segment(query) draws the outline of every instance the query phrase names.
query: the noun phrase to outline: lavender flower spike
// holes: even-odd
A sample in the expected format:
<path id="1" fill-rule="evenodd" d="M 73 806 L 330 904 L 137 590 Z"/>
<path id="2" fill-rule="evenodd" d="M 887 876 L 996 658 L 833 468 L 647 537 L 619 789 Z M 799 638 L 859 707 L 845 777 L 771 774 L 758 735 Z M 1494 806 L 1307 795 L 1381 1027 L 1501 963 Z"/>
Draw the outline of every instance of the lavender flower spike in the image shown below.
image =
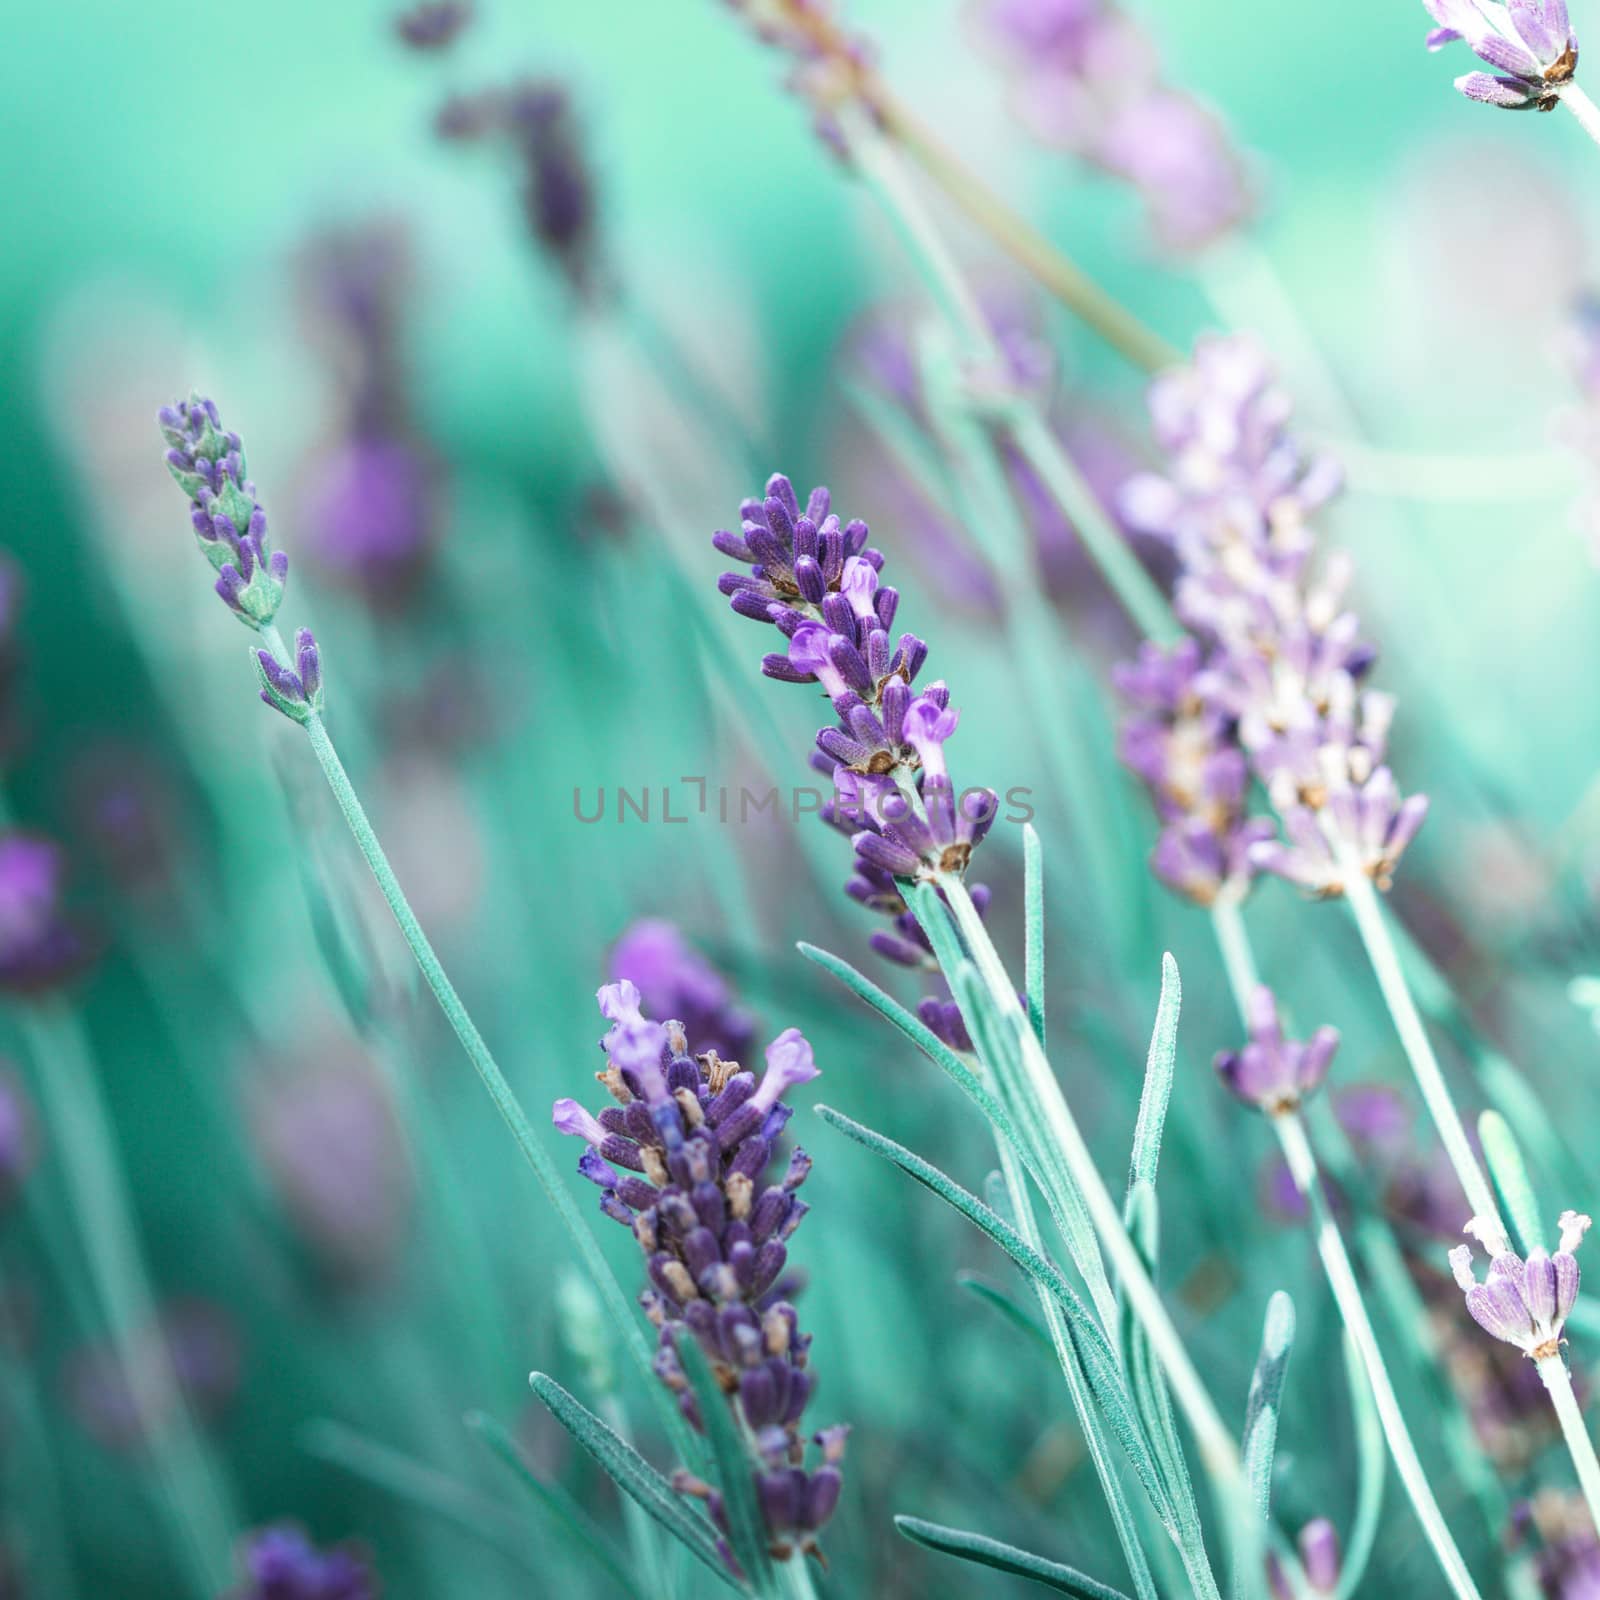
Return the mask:
<path id="1" fill-rule="evenodd" d="M 1428 49 L 1437 50 L 1449 43 L 1463 40 L 1481 60 L 1498 70 L 1493 74 L 1476 71 L 1455 80 L 1455 87 L 1468 98 L 1505 109 L 1551 111 L 1559 103 L 1562 88 L 1573 81 L 1578 58 L 1578 44 L 1569 22 L 1567 0 L 1422 0 L 1437 25 L 1427 36 Z"/>
<path id="2" fill-rule="evenodd" d="M 377 1600 L 380 1586 L 363 1553 L 345 1547 L 319 1551 L 299 1528 L 284 1523 L 254 1533 L 243 1552 L 244 1582 L 227 1600 Z"/>
<path id="3" fill-rule="evenodd" d="M 284 552 L 270 550 L 265 512 L 256 499 L 255 485 L 247 479 L 244 453 L 239 434 L 223 431 L 215 403 L 193 393 L 188 401 L 161 410 L 158 421 L 169 447 L 166 458 L 170 472 L 191 500 L 191 520 L 200 546 L 218 573 L 216 591 L 233 612 L 250 627 L 258 630 L 272 623 L 282 601 L 288 565 Z"/>
<path id="4" fill-rule="evenodd" d="M 1307 1042 L 1285 1039 L 1272 992 L 1263 985 L 1255 990 L 1249 1001 L 1249 1042 L 1238 1052 L 1221 1052 L 1215 1059 L 1215 1068 L 1227 1087 L 1240 1099 L 1272 1115 L 1292 1111 L 1320 1086 L 1340 1042 L 1338 1031 L 1326 1026 L 1318 1029 Z"/>
<path id="5" fill-rule="evenodd" d="M 686 1334 L 698 1340 L 753 1447 L 752 1474 L 772 1553 L 778 1560 L 812 1551 L 839 1498 L 844 1429 L 828 1429 L 811 1436 L 821 1455 L 809 1465 L 801 1420 L 814 1385 L 808 1362 L 810 1343 L 784 1295 L 788 1242 L 808 1208 L 795 1195 L 810 1171 L 810 1159 L 799 1148 L 771 1182 L 764 1177 L 790 1112 L 783 1095 L 818 1075 L 811 1047 L 797 1029 L 787 1029 L 768 1046 L 762 1080 L 711 1050 L 692 1058 L 681 1022 L 656 1023 L 643 1016 L 638 988 L 625 980 L 599 990 L 600 1007 L 611 1026 L 602 1043 L 610 1060 L 600 1077 L 615 1101 L 593 1116 L 568 1098 L 555 1102 L 555 1126 L 586 1141 L 578 1171 L 602 1190 L 600 1210 L 632 1230 L 645 1256 L 651 1286 L 641 1301 L 661 1335 L 655 1371 L 676 1395 L 690 1425 L 703 1432 L 704 1421 L 679 1359 L 678 1339 Z M 706 1501 L 731 1570 L 736 1570 L 720 1491 L 687 1472 L 673 1480 L 681 1492 Z"/>
<path id="6" fill-rule="evenodd" d="M 1558 1354 L 1563 1326 L 1576 1300 L 1581 1275 L 1574 1253 L 1591 1224 L 1590 1217 L 1568 1210 L 1559 1219 L 1560 1237 L 1555 1255 L 1535 1247 L 1525 1261 L 1514 1253 L 1494 1225 L 1479 1217 L 1470 1220 L 1463 1231 L 1479 1239 L 1492 1258 L 1487 1278 L 1480 1284 L 1473 1273 L 1471 1246 L 1459 1245 L 1448 1254 L 1453 1274 L 1465 1294 L 1467 1309 L 1476 1321 L 1495 1338 L 1520 1348 L 1530 1359 L 1541 1360 Z"/>

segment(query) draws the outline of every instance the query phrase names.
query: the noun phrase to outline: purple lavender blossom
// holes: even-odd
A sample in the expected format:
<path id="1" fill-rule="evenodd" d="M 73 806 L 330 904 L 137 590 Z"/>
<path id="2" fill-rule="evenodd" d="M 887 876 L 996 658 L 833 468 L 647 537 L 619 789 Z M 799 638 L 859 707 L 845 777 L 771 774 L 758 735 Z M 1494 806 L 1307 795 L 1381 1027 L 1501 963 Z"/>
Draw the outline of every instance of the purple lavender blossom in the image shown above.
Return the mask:
<path id="1" fill-rule="evenodd" d="M 445 103 L 435 121 L 435 131 L 448 142 L 498 141 L 508 148 L 521 168 L 521 205 L 526 227 L 581 301 L 591 301 L 603 295 L 609 286 L 602 254 L 594 180 L 569 90 L 556 80 L 529 78 L 503 89 L 456 97 Z"/>
<path id="2" fill-rule="evenodd" d="M 1144 200 L 1153 232 L 1162 247 L 1175 252 L 1195 251 L 1247 221 L 1255 203 L 1243 166 L 1220 120 L 1191 97 L 1162 82 L 1158 54 L 1146 33 L 1111 0 L 978 0 L 973 9 L 978 37 L 1012 72 L 1016 112 L 1036 138 L 1135 188 Z"/>
<path id="3" fill-rule="evenodd" d="M 165 459 L 175 480 L 191 500 L 191 520 L 199 545 L 217 572 L 216 592 L 243 623 L 257 630 L 272 622 L 282 601 L 288 566 L 286 553 L 270 550 L 265 512 L 256 499 L 255 485 L 247 479 L 244 453 L 239 434 L 223 431 L 215 403 L 193 393 L 188 401 L 161 410 L 158 421 L 169 448 Z"/>
<path id="4" fill-rule="evenodd" d="M 52 989 L 80 971 L 90 958 L 89 942 L 68 916 L 64 907 L 66 860 L 60 848 L 47 838 L 20 831 L 0 834 L 0 990 L 16 993 L 36 993 Z"/>
<path id="5" fill-rule="evenodd" d="M 956 790 L 943 750 L 960 720 L 942 681 L 913 692 L 928 646 L 914 634 L 889 635 L 898 607 L 898 591 L 880 583 L 883 555 L 867 545 L 868 525 L 858 520 L 841 525 L 826 487 L 813 489 L 803 510 L 789 479 L 777 473 L 769 480 L 764 500 L 744 502 L 739 534 L 719 530 L 712 538 L 718 551 L 750 566 L 749 573 L 725 572 L 718 585 L 738 614 L 775 625 L 788 641 L 787 652 L 766 655 L 762 672 L 783 682 L 821 684 L 839 721 L 819 731 L 813 765 L 834 780 L 834 798 L 822 809 L 825 820 L 850 834 L 858 857 L 851 895 L 897 916 L 906 910 L 899 883 L 964 872 L 999 808 L 994 790 Z"/>
<path id="6" fill-rule="evenodd" d="M 1192 365 L 1157 378 L 1148 396 L 1154 431 L 1169 460 L 1165 474 L 1139 474 L 1124 487 L 1123 508 L 1132 524 L 1169 539 L 1182 567 L 1175 606 L 1193 638 L 1169 659 L 1149 652 L 1123 680 L 1150 708 L 1178 705 L 1186 712 L 1185 742 L 1174 747 L 1166 723 L 1147 717 L 1131 726 L 1123 744 L 1158 791 L 1244 801 L 1241 753 L 1282 819 L 1285 837 L 1247 839 L 1244 865 L 1275 873 L 1320 896 L 1340 895 L 1353 865 L 1384 889 L 1427 813 L 1426 797 L 1402 798 L 1384 758 L 1395 702 L 1363 685 L 1376 655 L 1343 600 L 1350 563 L 1335 557 L 1314 573 L 1315 540 L 1308 521 L 1338 489 L 1338 469 L 1326 458 L 1304 458 L 1288 428 L 1291 408 L 1262 350 L 1246 335 L 1199 340 Z M 1185 834 L 1168 867 L 1206 877 L 1188 858 L 1197 852 Z"/>
<path id="7" fill-rule="evenodd" d="M 822 1461 L 807 1468 L 801 1420 L 814 1383 L 809 1367 L 810 1336 L 801 1333 L 793 1306 L 780 1296 L 788 1242 L 808 1208 L 794 1194 L 810 1172 L 810 1158 L 797 1148 L 777 1181 L 762 1182 L 790 1112 L 782 1097 L 817 1075 L 811 1048 L 797 1029 L 787 1029 L 768 1046 L 762 1079 L 710 1051 L 692 1059 L 681 1022 L 650 1022 L 641 1011 L 639 989 L 626 980 L 603 987 L 597 997 L 610 1026 L 603 1042 L 609 1061 L 601 1079 L 615 1101 L 594 1115 L 570 1098 L 556 1101 L 552 1118 L 557 1129 L 586 1141 L 578 1171 L 601 1189 L 601 1211 L 632 1229 L 646 1258 L 651 1286 L 641 1301 L 661 1335 L 656 1368 L 697 1430 L 704 1426 L 674 1343 L 685 1329 L 699 1342 L 754 1445 L 755 1481 L 775 1558 L 810 1552 L 838 1500 L 844 1429 L 813 1434 Z M 682 1492 L 703 1499 L 724 1537 L 727 1531 L 720 1493 L 688 1473 L 674 1480 Z"/>
<path id="8" fill-rule="evenodd" d="M 440 52 L 450 47 L 473 19 L 473 6 L 466 0 L 422 0 L 396 16 L 393 25 L 396 34 L 405 45 L 420 52 Z"/>
<path id="9" fill-rule="evenodd" d="M 88 745 L 72 764 L 69 777 L 69 798 L 77 835 L 85 842 L 97 866 L 118 885 L 134 894 L 151 893 L 170 883 L 179 847 L 175 819 L 182 814 L 171 777 L 142 746 L 116 738 L 105 738 Z"/>
<path id="10" fill-rule="evenodd" d="M 1425 38 L 1431 52 L 1453 42 L 1464 41 L 1480 59 L 1498 70 L 1493 75 L 1476 70 L 1455 80 L 1455 87 L 1469 99 L 1506 109 L 1552 111 L 1559 102 L 1562 88 L 1573 80 L 1578 60 L 1578 43 L 1570 25 L 1566 0 L 1445 0 L 1422 0 L 1437 25 Z"/>
<path id="11" fill-rule="evenodd" d="M 387 1276 L 405 1241 L 412 1211 L 412 1174 L 396 1113 L 379 1071 L 349 1038 L 312 1038 L 287 1061 L 266 1061 L 251 1076 L 246 1112 L 254 1148 L 286 1217 L 323 1272 L 339 1287 L 361 1287 Z"/>
<path id="12" fill-rule="evenodd" d="M 1512 1508 L 1512 1531 L 1518 1539 L 1535 1543 L 1534 1571 L 1543 1600 L 1595 1600 L 1600 1594 L 1600 1541 L 1592 1517 L 1580 1493 L 1548 1488 Z"/>
<path id="13" fill-rule="evenodd" d="M 614 979 L 631 981 L 640 993 L 642 1007 L 652 1013 L 680 1020 L 694 1055 L 714 1051 L 724 1059 L 739 1060 L 748 1057 L 755 1043 L 754 1019 L 733 1001 L 728 983 L 688 941 L 676 925 L 664 919 L 642 918 L 630 925 L 613 949 L 609 965 Z"/>
<path id="14" fill-rule="evenodd" d="M 14 1200 L 33 1168 L 37 1154 L 36 1120 L 30 1099 L 17 1073 L 9 1067 L 0 1067 L 0 1209 Z"/>
<path id="15" fill-rule="evenodd" d="M 1482 1218 L 1471 1218 L 1464 1231 L 1480 1240 L 1492 1259 L 1487 1279 L 1481 1283 L 1474 1277 L 1471 1246 L 1459 1245 L 1448 1256 L 1457 1285 L 1464 1291 L 1467 1308 L 1475 1321 L 1495 1338 L 1517 1347 L 1535 1361 L 1556 1355 L 1559 1351 L 1564 1323 L 1576 1300 L 1581 1274 L 1574 1254 L 1591 1224 L 1590 1217 L 1568 1210 L 1559 1217 L 1560 1239 L 1554 1255 L 1537 1246 L 1525 1260 L 1512 1252 L 1495 1223 Z"/>
<path id="16" fill-rule="evenodd" d="M 380 220 L 323 231 L 302 251 L 298 264 L 299 295 L 311 334 L 326 358 L 338 392 L 339 417 L 307 468 L 297 499 L 297 524 L 304 530 L 308 555 L 327 576 L 381 610 L 404 603 L 424 575 L 440 529 L 441 468 L 413 425 L 403 337 L 414 278 L 408 234 L 396 223 Z"/>
<path id="17" fill-rule="evenodd" d="M 1219 1052 L 1213 1064 L 1225 1084 L 1238 1098 L 1271 1114 L 1294 1110 L 1320 1086 L 1341 1038 L 1336 1030 L 1324 1025 L 1305 1042 L 1285 1038 L 1272 991 L 1259 985 L 1248 1001 L 1249 1041 L 1239 1052 Z"/>
<path id="18" fill-rule="evenodd" d="M 259 1530 L 250 1536 L 240 1556 L 245 1581 L 229 1595 L 228 1600 L 379 1600 L 380 1584 L 364 1551 L 344 1546 L 319 1550 L 299 1527 L 289 1524 L 279 1524 Z"/>

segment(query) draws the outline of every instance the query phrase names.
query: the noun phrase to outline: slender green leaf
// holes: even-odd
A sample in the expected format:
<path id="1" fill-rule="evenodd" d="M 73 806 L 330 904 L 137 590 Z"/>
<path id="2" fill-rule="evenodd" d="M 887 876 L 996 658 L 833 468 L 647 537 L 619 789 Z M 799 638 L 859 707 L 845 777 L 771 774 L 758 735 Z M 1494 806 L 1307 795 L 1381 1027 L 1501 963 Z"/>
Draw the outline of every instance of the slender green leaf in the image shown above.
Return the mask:
<path id="1" fill-rule="evenodd" d="M 1050 1293 L 1062 1308 L 1071 1342 L 1102 1415 L 1128 1457 L 1163 1521 L 1171 1528 L 1171 1516 L 1163 1484 L 1124 1384 L 1118 1361 L 1096 1319 L 1072 1289 L 1058 1268 L 1031 1246 L 996 1213 L 923 1158 L 828 1106 L 817 1106 L 817 1115 L 848 1137 L 896 1165 L 960 1212 L 1006 1252 L 1024 1273 Z"/>
<path id="2" fill-rule="evenodd" d="M 1509 1124 L 1499 1112 L 1487 1109 L 1479 1116 L 1478 1129 L 1485 1159 L 1493 1183 L 1503 1205 L 1507 1220 L 1516 1236 L 1513 1242 L 1524 1256 L 1543 1242 L 1543 1230 L 1540 1223 L 1537 1204 L 1525 1163 Z"/>
<path id="3" fill-rule="evenodd" d="M 1357 1502 L 1344 1552 L 1335 1600 L 1352 1600 L 1365 1573 L 1376 1539 L 1381 1517 L 1387 1462 L 1387 1451 L 1381 1421 L 1370 1383 L 1353 1339 L 1345 1332 L 1343 1346 L 1347 1382 L 1355 1424 L 1357 1460 Z"/>
<path id="4" fill-rule="evenodd" d="M 1281 1396 L 1295 1332 L 1295 1317 L 1292 1299 L 1282 1291 L 1276 1291 L 1269 1301 L 1265 1318 L 1262 1343 L 1250 1386 L 1241 1441 L 1242 1465 L 1253 1513 L 1237 1541 L 1233 1592 L 1240 1598 L 1261 1593 L 1264 1540 L 1270 1509 L 1271 1480 Z"/>
<path id="5" fill-rule="evenodd" d="M 1181 1007 L 1181 984 L 1175 959 L 1168 953 L 1163 955 L 1161 993 L 1151 1039 L 1131 1155 L 1129 1189 L 1141 1181 L 1155 1185 L 1163 1131 L 1175 1071 L 1176 1037 Z"/>
<path id="6" fill-rule="evenodd" d="M 1044 888 L 1041 842 L 1032 823 L 1023 826 L 1025 944 L 1024 981 L 1030 1023 L 1041 1045 L 1046 1042 L 1045 997 Z"/>
<path id="7" fill-rule="evenodd" d="M 529 1380 L 534 1392 L 571 1435 L 590 1454 L 614 1482 L 730 1588 L 744 1592 L 717 1552 L 714 1532 L 706 1519 L 693 1512 L 668 1481 L 627 1443 L 548 1375 L 535 1371 Z"/>
<path id="8" fill-rule="evenodd" d="M 600 1564 L 624 1591 L 642 1600 L 643 1592 L 639 1582 L 613 1555 L 614 1538 L 592 1520 L 572 1496 L 558 1484 L 547 1484 L 534 1473 L 514 1439 L 498 1420 L 484 1412 L 467 1413 L 463 1421 L 513 1473 L 544 1511 L 553 1519 Z"/>
<path id="9" fill-rule="evenodd" d="M 963 1271 L 957 1274 L 955 1281 L 982 1302 L 998 1312 L 1004 1319 L 1030 1339 L 1039 1343 L 1045 1351 L 1053 1355 L 1054 1351 L 1048 1332 L 1031 1312 L 1003 1288 L 975 1274 Z"/>
<path id="10" fill-rule="evenodd" d="M 675 1340 L 678 1356 L 695 1397 L 710 1451 L 727 1520 L 729 1541 L 740 1565 L 757 1592 L 771 1594 L 774 1578 L 765 1525 L 756 1496 L 754 1459 L 742 1426 L 718 1382 L 710 1362 L 693 1333 L 683 1329 Z"/>
<path id="11" fill-rule="evenodd" d="M 547 1571 L 548 1563 L 541 1558 L 531 1531 L 511 1509 L 464 1483 L 396 1449 L 335 1421 L 317 1421 L 307 1426 L 301 1437 L 307 1453 L 345 1470 L 408 1505 L 435 1516 L 471 1534 L 535 1572 Z"/>
<path id="12" fill-rule="evenodd" d="M 934 1551 L 1031 1580 L 1053 1590 L 1086 1600 L 1129 1600 L 1125 1594 L 1074 1569 L 979 1534 L 952 1528 L 899 1514 L 894 1519 L 897 1530 L 908 1539 Z"/>

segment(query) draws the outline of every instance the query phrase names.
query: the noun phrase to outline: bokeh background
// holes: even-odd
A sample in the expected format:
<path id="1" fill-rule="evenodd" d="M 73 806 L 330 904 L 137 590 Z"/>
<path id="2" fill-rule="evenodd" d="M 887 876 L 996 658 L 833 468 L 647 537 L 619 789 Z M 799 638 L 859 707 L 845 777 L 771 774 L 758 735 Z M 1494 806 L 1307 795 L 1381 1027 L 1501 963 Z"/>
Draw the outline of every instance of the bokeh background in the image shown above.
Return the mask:
<path id="1" fill-rule="evenodd" d="M 56 1015 L 71 1007 L 150 1269 L 241 1529 L 282 1518 L 369 1544 L 393 1596 L 616 1592 L 459 1421 L 483 1409 L 622 1539 L 614 1494 L 527 1397 L 532 1367 L 584 1383 L 583 1313 L 565 1242 L 375 901 L 297 731 L 256 701 L 242 634 L 211 595 L 151 418 L 197 384 L 240 432 L 293 575 L 287 614 L 323 640 L 333 730 L 409 891 L 527 1106 L 586 1091 L 611 947 L 636 917 L 671 917 L 772 1033 L 797 1023 L 817 1046 L 821 1097 L 981 1184 L 987 1139 L 947 1087 L 792 951 L 802 936 L 864 964 L 868 919 L 836 893 L 845 851 L 814 824 L 617 821 L 616 788 L 797 782 L 812 726 L 805 696 L 756 680 L 764 638 L 723 611 L 707 537 L 776 468 L 866 518 L 962 706 L 962 772 L 1035 790 L 1051 863 L 1052 1038 L 1108 1174 L 1124 1163 L 1165 948 L 1184 972 L 1185 1007 L 1167 1168 L 1164 1261 L 1184 1330 L 1221 1401 L 1241 1415 L 1266 1294 L 1288 1287 L 1303 1317 L 1280 1442 L 1283 1517 L 1348 1516 L 1353 1446 L 1335 1324 L 1301 1228 L 1277 1207 L 1268 1132 L 1221 1095 L 1206 1064 L 1236 1031 L 1205 924 L 1142 869 L 1154 823 L 1114 758 L 1105 666 L 1129 641 L 1087 568 L 1066 560 L 1056 596 L 1083 651 L 1074 747 L 1104 804 L 1089 818 L 1058 797 L 1009 652 L 850 405 L 850 344 L 874 309 L 920 307 L 919 285 L 865 197 L 781 86 L 783 66 L 712 1 L 492 4 L 442 59 L 402 50 L 380 5 L 66 3 L 13 17 L 1 53 L 0 540 L 22 575 L 5 785 L 13 818 L 64 842 L 96 960 L 62 997 L 9 1004 L 3 1030 L 22 1082 L 55 1070 Z M 1343 451 L 1351 482 L 1324 535 L 1356 558 L 1355 595 L 1399 703 L 1395 768 L 1436 807 L 1395 899 L 1567 1135 L 1568 1154 L 1593 1181 L 1594 1033 L 1568 985 L 1598 966 L 1591 911 L 1599 597 L 1583 504 L 1594 490 L 1574 308 L 1595 282 L 1596 154 L 1571 118 L 1492 114 L 1449 91 L 1459 64 L 1426 56 L 1422 8 L 1369 0 L 1319 7 L 1139 0 L 1170 77 L 1222 112 L 1261 189 L 1260 218 L 1230 245 L 1176 259 L 1151 247 L 1131 194 L 1030 143 L 959 5 L 859 0 L 850 20 L 877 41 L 886 78 L 1054 241 L 1179 346 L 1210 325 L 1254 328 L 1282 361 L 1309 433 Z M 982 1527 L 1114 1578 L 1116 1549 L 1052 1365 L 955 1281 L 1005 1267 L 932 1202 L 800 1112 L 794 1127 L 817 1159 L 798 1254 L 821 1387 L 812 1415 L 855 1424 L 828 1594 L 977 1594 L 986 1582 L 895 1539 L 896 1510 Z M 144 1596 L 179 1592 L 142 1451 L 82 1283 L 83 1227 L 43 1118 L 32 1172 L 0 1216 L 7 1336 L 1 1467 L 18 1594 Z M 378 225 L 402 255 L 393 382 L 429 483 L 431 555 L 402 600 L 376 607 L 318 559 L 302 529 L 348 398 L 348 349 L 313 302 L 333 231 Z M 585 313 L 527 236 L 511 164 L 434 137 L 440 100 L 529 72 L 566 84 L 582 131 L 620 310 Z M 1342 1029 L 1341 1081 L 1408 1083 L 1345 918 L 1267 883 L 1250 918 L 1295 1013 Z M 1041 302 L 1071 412 L 1140 455 L 1142 378 Z M 1436 1582 L 1396 1495 L 1376 1553 L 1372 1594 Z M 1017 949 L 1020 845 L 1000 827 L 983 863 L 1004 947 Z M 934 202 L 978 278 L 1011 285 L 991 247 Z M 1393 1161 L 1412 1188 L 1428 1179 L 1426 1138 L 1413 1129 Z M 639 1271 L 628 1239 L 604 1235 L 627 1283 Z"/>

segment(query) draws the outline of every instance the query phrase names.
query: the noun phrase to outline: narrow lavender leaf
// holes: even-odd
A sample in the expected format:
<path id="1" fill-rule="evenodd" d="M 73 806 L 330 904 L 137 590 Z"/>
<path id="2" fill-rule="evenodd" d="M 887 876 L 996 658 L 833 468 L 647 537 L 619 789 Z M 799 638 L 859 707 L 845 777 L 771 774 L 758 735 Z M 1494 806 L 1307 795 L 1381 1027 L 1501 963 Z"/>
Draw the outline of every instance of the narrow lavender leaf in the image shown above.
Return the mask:
<path id="1" fill-rule="evenodd" d="M 1042 846 L 1036 831 L 1030 822 L 1023 829 L 1024 857 L 1024 901 L 1025 937 L 1024 982 L 1030 1023 L 1041 1045 L 1046 1043 L 1045 1002 L 1044 886 L 1042 860 Z"/>
<path id="2" fill-rule="evenodd" d="M 912 1541 L 943 1554 L 1018 1576 L 1082 1600 L 1129 1600 L 1126 1594 L 1067 1566 L 988 1537 L 898 1514 L 894 1520 L 899 1533 Z"/>
<path id="3" fill-rule="evenodd" d="M 1242 1464 L 1252 1510 L 1235 1543 L 1234 1594 L 1237 1600 L 1245 1600 L 1259 1591 L 1262 1551 L 1270 1510 L 1271 1479 L 1282 1391 L 1295 1332 L 1295 1315 L 1292 1299 L 1282 1290 L 1273 1293 L 1265 1315 L 1262 1344 L 1251 1381 L 1241 1439 Z"/>
<path id="4" fill-rule="evenodd" d="M 1492 1183 L 1501 1201 L 1504 1215 L 1513 1233 L 1513 1243 L 1518 1254 L 1525 1257 L 1541 1243 L 1542 1235 L 1537 1204 L 1525 1162 L 1508 1122 L 1498 1111 L 1486 1110 L 1479 1117 L 1478 1130 L 1485 1160 Z"/>
<path id="5" fill-rule="evenodd" d="M 1031 1339 L 1036 1340 L 1047 1354 L 1054 1360 L 1055 1352 L 1049 1333 L 1028 1308 L 1002 1287 L 974 1273 L 964 1271 L 957 1274 L 956 1282 L 983 1303 L 996 1311 L 1008 1322 Z"/>
<path id="6" fill-rule="evenodd" d="M 1176 1037 L 1182 1001 L 1181 983 L 1176 962 L 1169 952 L 1163 955 L 1160 998 L 1148 1053 L 1146 1070 L 1134 1136 L 1130 1166 L 1129 1193 L 1140 1182 L 1156 1183 L 1163 1130 L 1175 1071 Z"/>
<path id="7" fill-rule="evenodd" d="M 1371 1387 L 1354 1342 L 1346 1332 L 1343 1341 L 1345 1368 L 1354 1419 L 1357 1460 L 1356 1509 L 1345 1544 L 1342 1568 L 1335 1600 L 1353 1600 L 1365 1575 L 1381 1521 L 1388 1456 L 1381 1421 Z"/>

